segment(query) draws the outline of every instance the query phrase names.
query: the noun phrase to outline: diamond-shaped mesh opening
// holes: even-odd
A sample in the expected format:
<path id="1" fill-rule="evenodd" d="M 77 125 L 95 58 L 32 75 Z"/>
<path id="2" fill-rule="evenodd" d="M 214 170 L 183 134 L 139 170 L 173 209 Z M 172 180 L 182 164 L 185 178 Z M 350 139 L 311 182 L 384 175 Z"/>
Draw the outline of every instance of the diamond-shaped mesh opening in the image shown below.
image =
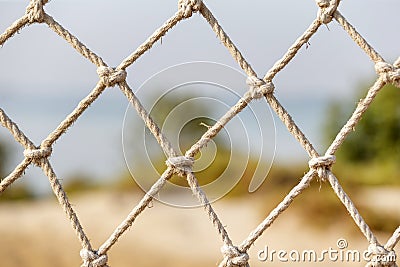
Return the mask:
<path id="1" fill-rule="evenodd" d="M 115 179 L 114 174 L 120 172 L 125 166 L 122 152 L 121 135 L 121 127 L 124 117 L 126 101 L 123 96 L 119 91 L 112 89 L 103 93 L 101 97 L 87 109 L 87 110 L 70 129 L 67 134 L 61 137 L 54 146 L 56 148 L 52 157 L 52 161 L 54 168 L 58 170 L 59 175 L 66 179 L 70 176 L 74 176 L 79 175 L 91 177 L 89 183 L 96 183 L 105 184 Z M 94 166 L 90 168 L 84 168 L 84 166 Z M 75 101 L 72 106 L 80 102 Z M 96 151 L 95 155 L 90 151 Z M 79 156 L 76 156 L 78 152 Z"/>
<path id="2" fill-rule="evenodd" d="M 29 3 L 25 15 L 19 19 L 0 36 L 0 45 L 4 43 L 23 27 L 38 23 L 46 24 L 88 61 L 96 65 L 99 80 L 95 87 L 61 123 L 56 129 L 37 143 L 30 141 L 32 137 L 16 124 L 8 114 L 2 110 L 0 116 L 2 126 L 6 128 L 23 148 L 24 159 L 0 182 L 0 193 L 4 191 L 17 180 L 24 178 L 23 174 L 29 166 L 36 165 L 48 178 L 53 192 L 70 222 L 82 248 L 80 255 L 84 266 L 108 267 L 108 253 L 135 222 L 141 213 L 152 206 L 153 200 L 163 189 L 173 175 L 177 175 L 186 180 L 195 200 L 202 206 L 211 223 L 209 227 L 214 227 L 217 231 L 213 238 L 222 241 L 220 266 L 248 266 L 254 262 L 254 256 L 247 252 L 281 214 L 286 211 L 299 195 L 308 188 L 314 179 L 330 185 L 369 244 L 368 250 L 372 261 L 366 266 L 396 266 L 394 249 L 400 238 L 400 226 L 396 229 L 385 245 L 381 244 L 350 198 L 346 193 L 332 170 L 336 160 L 335 154 L 349 134 L 356 126 L 365 112 L 384 85 L 390 83 L 400 87 L 400 59 L 390 64 L 362 37 L 340 12 L 338 8 L 340 1 L 317 1 L 318 9 L 317 17 L 309 27 L 263 77 L 259 76 L 221 26 L 211 10 L 200 0 L 179 0 L 178 11 L 158 29 L 132 54 L 126 58 L 115 68 L 108 67 L 103 60 L 48 14 L 43 8 L 47 1 L 33 0 Z M 100 245 L 92 243 L 67 196 L 49 158 L 57 147 L 53 144 L 63 137 L 73 125 L 103 93 L 109 87 L 119 88 L 137 112 L 157 141 L 167 158 L 165 169 L 158 180 L 154 182 L 140 201 L 132 209 L 126 217 Z M 151 117 L 127 82 L 125 69 L 131 65 L 146 52 L 177 24 L 189 18 L 196 13 L 200 13 L 247 77 L 248 89 L 231 109 L 221 116 L 214 125 L 206 125 L 207 131 L 184 154 L 176 150 L 157 123 Z M 309 156 L 309 169 L 283 199 L 262 221 L 255 229 L 245 236 L 241 243 L 237 243 L 236 236 L 228 234 L 231 230 L 222 221 L 210 201 L 214 196 L 200 187 L 194 169 L 194 157 L 214 138 L 243 110 L 256 99 L 264 99 L 293 136 L 301 145 Z M 374 63 L 378 76 L 365 97 L 359 104 L 349 120 L 340 131 L 324 155 L 320 154 L 292 118 L 273 93 L 280 89 L 273 84 L 274 77 L 285 68 L 301 48 L 309 45 L 310 38 L 318 31 L 323 24 L 329 24 L 332 20 L 336 20 Z M 151 238 L 152 233 L 146 235 Z"/>

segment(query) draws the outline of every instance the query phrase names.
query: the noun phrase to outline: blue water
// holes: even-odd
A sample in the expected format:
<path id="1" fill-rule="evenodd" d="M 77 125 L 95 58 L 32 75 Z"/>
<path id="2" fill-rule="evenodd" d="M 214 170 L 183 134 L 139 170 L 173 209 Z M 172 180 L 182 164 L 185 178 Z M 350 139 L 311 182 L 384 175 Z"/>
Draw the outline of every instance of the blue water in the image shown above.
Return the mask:
<path id="1" fill-rule="evenodd" d="M 93 179 L 106 180 L 113 179 L 117 176 L 127 172 L 122 146 L 122 125 L 128 102 L 117 89 L 111 89 L 103 94 L 54 145 L 53 154 L 50 160 L 59 178 L 65 179 L 74 175 L 86 175 Z M 23 97 L 5 93 L 0 100 L 0 106 L 20 127 L 35 144 L 39 144 L 73 109 L 88 92 L 82 93 L 70 96 L 59 96 L 55 95 L 49 96 L 31 94 Z M 324 146 L 322 140 L 322 123 L 325 113 L 325 106 L 328 101 L 327 99 L 299 98 L 289 98 L 279 99 L 309 139 L 322 154 Z M 275 163 L 290 163 L 294 161 L 302 162 L 307 160 L 307 155 L 297 142 L 287 131 L 275 115 L 276 135 L 276 146 Z M 2 142 L 6 142 L 11 151 L 7 169 L 10 171 L 23 159 L 21 146 L 12 139 L 10 134 L 4 128 L 0 128 L 0 137 Z M 39 191 L 49 191 L 47 180 L 36 167 L 31 167 L 27 173 L 27 179 Z M 139 131 L 143 130 L 143 125 L 138 125 Z M 265 105 L 262 101 L 256 105 Z"/>

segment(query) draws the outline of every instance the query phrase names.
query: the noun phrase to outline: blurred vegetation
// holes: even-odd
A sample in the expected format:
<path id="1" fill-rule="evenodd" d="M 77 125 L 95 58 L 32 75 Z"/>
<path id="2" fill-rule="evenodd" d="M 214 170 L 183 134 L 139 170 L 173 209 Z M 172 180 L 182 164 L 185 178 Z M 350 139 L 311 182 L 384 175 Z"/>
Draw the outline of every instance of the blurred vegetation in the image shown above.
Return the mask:
<path id="1" fill-rule="evenodd" d="M 201 160 L 206 163 L 210 164 L 208 167 L 200 171 L 196 171 L 196 177 L 199 181 L 199 185 L 205 185 L 211 183 L 221 175 L 228 166 L 232 151 L 226 146 L 221 136 L 219 136 L 213 139 L 217 150 L 214 158 L 213 152 L 202 151 L 195 156 L 195 160 Z M 207 127 L 203 125 L 212 125 L 216 122 L 211 119 L 204 117 L 198 117 L 200 118 L 195 118 L 190 121 L 183 127 L 179 133 L 179 147 L 182 153 L 189 149 L 196 141 L 200 139 L 202 135 L 207 131 Z M 159 174 L 162 174 L 166 167 L 164 157 L 160 157 L 159 159 L 153 162 L 154 166 L 157 170 Z M 174 175 L 169 181 L 180 186 L 188 187 L 186 180 L 181 177 Z M 176 129 L 181 128 L 177 126 Z"/>
<path id="2" fill-rule="evenodd" d="M 400 90 L 388 84 L 382 89 L 353 132 L 348 137 L 336 154 L 337 162 L 332 169 L 351 198 L 357 195 L 361 186 L 376 185 L 400 185 L 400 167 L 398 163 L 400 159 Z M 256 195 L 264 201 L 263 216 L 276 206 L 292 188 L 296 185 L 307 170 L 307 165 L 294 163 L 290 167 L 274 163 L 263 185 L 253 194 L 248 193 L 248 187 L 258 164 L 257 159 L 243 155 L 243 159 L 248 162 L 240 180 L 227 196 L 229 198 L 252 197 Z M 301 211 L 301 219 L 323 229 L 341 220 L 351 220 L 345 208 L 329 186 L 314 180 L 309 188 L 293 202 L 291 209 Z M 202 114 L 180 126 L 180 118 L 175 118 L 172 122 L 178 124 L 169 128 L 180 132 L 164 132 L 168 136 L 174 136 L 179 135 L 178 145 L 182 154 L 186 150 L 202 136 L 207 129 L 207 125 L 214 125 L 216 116 L 213 108 L 191 104 L 190 108 L 193 114 Z M 63 185 L 68 194 L 78 193 L 82 191 L 102 189 L 133 193 L 143 193 L 130 174 L 121 175 L 120 178 L 109 184 L 101 184 L 82 174 L 76 174 L 64 180 Z M 227 166 L 233 149 L 226 142 L 226 133 L 224 130 L 212 140 L 217 148 L 215 156 L 208 167 L 195 173 L 200 185 L 208 184 L 220 176 Z M 354 110 L 355 106 L 354 102 L 333 101 L 327 111 L 326 126 L 324 124 L 326 144 L 329 145 Z M 366 205 L 360 205 L 356 204 L 362 215 L 373 230 L 386 231 L 393 231 L 400 223 L 398 214 L 385 214 L 383 218 L 379 212 L 370 208 Z M 163 98 L 153 109 L 151 113 L 158 125 L 162 125 L 171 111 L 179 104 L 194 96 L 183 96 L 179 98 Z M 35 194 L 22 184 L 16 184 L 7 189 L 0 197 L 0 201 L 32 199 Z M 161 152 L 158 158 L 153 159 L 154 166 L 160 174 L 165 170 L 165 157 Z M 6 147 L 0 144 L 0 173 L 4 175 L 4 171 L 6 159 Z M 181 186 L 188 186 L 185 179 L 175 176 L 170 181 Z M 362 87 L 357 96 L 365 96 L 367 87 Z M 202 150 L 196 158 L 202 157 L 209 158 L 206 152 Z M 145 134 L 152 135 L 148 130 Z M 146 173 L 145 167 L 141 172 Z"/>
<path id="3" fill-rule="evenodd" d="M 70 176 L 65 179 L 60 180 L 64 189 L 68 195 L 72 195 L 90 190 L 102 190 L 105 186 L 97 181 L 93 181 L 90 177 L 82 174 L 75 174 Z M 18 180 L 10 185 L 0 196 L 0 202 L 9 201 L 30 201 L 44 196 L 38 196 L 36 192 L 26 183 L 22 180 Z"/>
<path id="4" fill-rule="evenodd" d="M 349 196 L 354 199 L 363 187 L 385 185 L 400 186 L 400 180 L 400 104 L 400 90 L 392 85 L 386 85 L 378 94 L 369 108 L 364 114 L 361 120 L 336 153 L 337 161 L 333 167 L 333 171 Z M 299 204 L 294 203 L 294 207 L 304 206 L 303 212 L 306 218 L 312 218 L 316 225 L 328 226 L 334 224 L 338 220 L 347 220 L 348 214 L 344 207 L 337 198 L 328 184 L 323 184 L 320 193 L 316 192 L 310 194 L 306 192 L 299 197 Z M 327 116 L 325 128 L 325 135 L 326 145 L 330 144 L 355 109 L 355 103 L 339 100 L 331 103 L 327 111 Z M 360 212 L 366 221 L 373 230 L 392 232 L 400 223 L 400 217 L 396 214 L 384 214 L 369 207 L 364 203 L 355 203 Z M 362 85 L 357 93 L 358 98 L 365 97 L 368 87 Z M 317 191 L 315 185 L 310 191 Z"/>
<path id="5" fill-rule="evenodd" d="M 379 93 L 355 129 L 355 132 L 351 133 L 336 154 L 337 162 L 332 168 L 345 190 L 353 200 L 358 196 L 362 186 L 375 185 L 400 185 L 400 167 L 398 163 L 400 159 L 400 90 L 388 84 Z M 334 227 L 341 221 L 347 221 L 350 229 L 354 224 L 346 209 L 330 187 L 329 183 L 322 183 L 314 179 L 309 187 L 293 203 L 291 209 L 300 212 L 300 219 L 323 230 L 330 226 Z M 263 199 L 263 216 L 275 207 L 298 182 L 307 170 L 307 166 L 301 163 L 294 163 L 288 166 L 274 163 L 265 181 L 255 194 Z M 354 110 L 356 105 L 353 101 L 346 102 L 341 100 L 330 103 L 324 128 L 326 145 L 329 145 Z M 393 231 L 400 223 L 398 214 L 381 214 L 363 203 L 355 203 L 359 210 L 371 228 L 378 231 Z M 210 183 L 210 177 L 217 177 L 226 166 L 226 160 L 229 150 L 223 143 L 219 143 L 218 153 L 212 165 L 208 169 L 195 174 L 201 184 Z M 248 192 L 248 187 L 257 165 L 256 159 L 249 158 L 247 167 L 238 183 L 228 194 L 226 198 L 253 197 Z M 198 120 L 194 120 L 186 130 L 182 132 L 181 140 L 187 140 L 181 145 L 182 151 L 186 149 L 198 139 L 207 129 L 199 124 L 203 122 L 211 126 L 214 122 L 202 118 Z M 158 112 L 154 114 L 158 123 L 162 123 L 166 115 L 180 100 L 168 99 L 168 104 L 161 109 L 166 113 Z M 164 157 L 157 162 L 156 167 L 161 173 L 165 168 Z M 368 86 L 361 86 L 357 93 L 357 98 L 366 94 Z M 172 181 L 178 184 L 185 185 L 185 179 L 173 176 Z M 132 185 L 132 180 L 124 179 L 125 183 Z M 196 109 L 202 107 L 192 107 Z"/>
<path id="6" fill-rule="evenodd" d="M 400 96 L 399 89 L 392 85 L 387 85 L 380 91 L 372 103 L 371 107 L 367 111 L 357 126 L 354 133 L 349 136 L 338 152 L 338 157 L 355 163 L 361 163 L 379 161 L 393 161 L 400 162 Z M 347 107 L 341 107 L 341 102 L 333 102 L 330 109 L 328 121 L 333 122 L 327 126 L 327 136 L 331 139 L 338 132 L 344 121 L 337 118 L 346 118 L 349 111 Z M 364 89 L 361 94 L 365 94 Z"/>
<path id="7" fill-rule="evenodd" d="M 215 107 L 203 105 L 204 99 L 192 93 L 190 94 L 166 94 L 157 100 L 152 107 L 150 114 L 159 127 L 171 142 L 175 150 L 182 154 L 201 138 L 202 135 L 207 131 L 209 126 L 214 125 L 216 121 L 212 118 L 220 117 L 215 114 Z M 200 185 L 205 185 L 212 182 L 221 175 L 228 166 L 232 152 L 230 144 L 227 144 L 227 134 L 224 129 L 212 140 L 214 149 L 204 149 L 195 156 L 198 165 L 207 165 L 209 166 L 195 173 Z M 166 157 L 159 148 L 159 144 L 154 141 L 154 138 L 149 130 L 145 129 L 146 148 L 153 166 L 160 176 L 166 168 Z M 148 164 L 145 158 L 137 157 L 136 162 L 134 166 L 136 175 L 145 177 L 149 175 L 148 168 Z M 128 174 L 120 180 L 120 184 L 117 188 L 134 188 L 138 186 L 132 184 L 132 178 L 127 178 Z M 174 174 L 169 181 L 179 186 L 188 187 L 187 180 Z M 134 151 L 138 150 L 134 146 L 143 146 L 142 142 L 132 142 L 128 147 Z M 143 132 L 132 130 L 132 134 L 143 134 Z M 132 139 L 137 140 L 143 139 L 133 135 Z M 152 152 L 157 151 L 157 153 Z"/>
<path id="8" fill-rule="evenodd" d="M 97 190 L 101 189 L 105 186 L 98 181 L 94 181 L 90 176 L 80 173 L 76 173 L 72 175 L 63 180 L 62 184 L 63 188 L 69 195 L 79 193 L 83 191 L 93 190 Z"/>
<path id="9" fill-rule="evenodd" d="M 15 183 L 10 186 L 0 195 L 0 201 L 15 201 L 26 200 L 34 198 L 34 195 L 31 189 L 29 188 L 24 184 L 19 183 Z M 8 147 L 6 143 L 2 142 L 0 142 L 0 178 L 2 179 L 7 176 L 6 168 L 7 164 L 8 164 L 10 152 Z"/>
<path id="10" fill-rule="evenodd" d="M 35 198 L 35 196 L 33 192 L 27 185 L 23 184 L 15 184 L 17 183 L 10 185 L 5 191 L 1 193 L 0 198 L 0 202 L 5 201 L 20 201 L 31 200 Z"/>
<path id="11" fill-rule="evenodd" d="M 400 93 L 399 89 L 392 85 L 386 85 L 378 94 L 367 111 L 366 111 L 361 120 L 336 153 L 337 158 L 337 162 L 334 167 L 335 172 L 342 177 L 348 182 L 355 185 L 388 185 L 393 184 L 400 185 L 400 164 Z M 328 111 L 325 129 L 327 143 L 331 142 L 354 110 L 355 106 L 350 103 L 343 103 L 343 101 L 338 101 L 332 103 Z M 357 94 L 365 96 L 367 87 L 363 87 Z"/>

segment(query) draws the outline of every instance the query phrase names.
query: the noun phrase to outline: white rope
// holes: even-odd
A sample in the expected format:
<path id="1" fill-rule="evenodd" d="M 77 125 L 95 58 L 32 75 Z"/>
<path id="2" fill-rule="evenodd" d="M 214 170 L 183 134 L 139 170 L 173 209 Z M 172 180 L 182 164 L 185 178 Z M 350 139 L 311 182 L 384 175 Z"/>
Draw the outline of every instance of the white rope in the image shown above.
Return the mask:
<path id="1" fill-rule="evenodd" d="M 98 67 L 97 72 L 101 80 L 105 86 L 110 87 L 114 86 L 119 83 L 125 81 L 127 74 L 125 70 L 116 70 L 116 69 L 105 66 L 100 66 L 102 67 Z"/>
<path id="2" fill-rule="evenodd" d="M 321 8 L 319 10 L 317 16 L 320 22 L 324 24 L 327 24 L 331 22 L 333 18 L 333 14 L 336 10 L 340 2 L 340 0 L 316 0 L 317 5 Z"/>
<path id="3" fill-rule="evenodd" d="M 182 12 L 185 18 L 191 17 L 193 13 L 199 11 L 201 7 L 202 3 L 202 0 L 179 0 L 178 4 L 178 8 L 180 12 Z"/>
<path id="4" fill-rule="evenodd" d="M 370 261 L 366 264 L 366 267 L 397 267 L 397 265 L 395 261 L 396 257 L 394 250 L 388 251 L 382 246 L 375 243 L 371 243 L 368 248 L 368 252 L 370 257 Z"/>
<path id="5" fill-rule="evenodd" d="M 99 256 L 96 252 L 86 249 L 83 249 L 80 251 L 80 255 L 83 261 L 83 265 L 82 263 L 81 267 L 108 267 L 107 262 L 108 258 L 107 255 L 103 255 Z"/>
<path id="6" fill-rule="evenodd" d="M 183 175 L 188 172 L 192 172 L 192 167 L 194 162 L 194 158 L 190 157 L 183 156 L 180 156 L 176 157 L 171 157 L 166 160 L 166 165 L 174 169 L 179 172 Z"/>
<path id="7" fill-rule="evenodd" d="M 393 65 L 391 65 L 385 62 L 378 62 L 375 64 L 375 68 L 376 72 L 380 75 L 386 83 L 391 83 L 397 87 L 400 88 L 400 60 L 399 60 Z"/>
<path id="8" fill-rule="evenodd" d="M 221 249 L 221 251 L 224 256 L 224 260 L 221 262 L 220 267 L 230 267 L 239 266 L 244 267 L 249 266 L 248 262 L 249 258 L 249 256 L 247 253 L 239 251 L 240 250 L 236 247 L 231 245 L 224 245 Z"/>
<path id="9" fill-rule="evenodd" d="M 326 155 L 320 157 L 312 158 L 309 162 L 309 168 L 317 170 L 319 178 L 323 181 L 326 181 L 328 177 L 328 173 L 331 169 L 331 167 L 336 161 L 336 157 L 333 155 Z"/>
<path id="10" fill-rule="evenodd" d="M 45 13 L 43 9 L 43 5 L 47 2 L 46 0 L 44 4 L 43 2 L 45 1 L 39 0 L 32 0 L 26 9 L 26 16 L 28 17 L 29 23 L 35 23 L 35 22 L 39 23 L 43 22 Z"/>
<path id="11" fill-rule="evenodd" d="M 258 99 L 263 97 L 274 92 L 274 86 L 272 82 L 265 82 L 264 80 L 260 79 L 255 76 L 249 76 L 246 81 L 250 88 L 247 94 L 249 94 L 249 95 L 251 99 Z"/>
<path id="12" fill-rule="evenodd" d="M 178 0 L 178 11 L 161 26 L 142 44 L 115 68 L 108 67 L 103 60 L 81 42 L 71 33 L 46 13 L 44 7 L 49 0 L 31 0 L 27 7 L 24 15 L 16 21 L 0 35 L 1 46 L 22 28 L 34 23 L 44 23 L 80 54 L 96 66 L 99 80 L 95 87 L 60 124 L 57 128 L 53 131 L 37 146 L 29 139 L 9 117 L 4 110 L 0 109 L 0 123 L 24 149 L 24 158 L 7 177 L 0 181 L 0 193 L 7 189 L 10 185 L 22 176 L 29 165 L 34 164 L 40 167 L 49 180 L 52 189 L 71 224 L 82 246 L 80 253 L 83 262 L 82 267 L 107 267 L 107 253 L 132 224 L 164 186 L 174 173 L 185 178 L 193 193 L 198 199 L 223 242 L 221 250 L 223 258 L 219 266 L 224 267 L 237 266 L 248 267 L 250 258 L 248 251 L 254 243 L 309 185 L 312 179 L 317 175 L 323 181 L 328 181 L 332 188 L 370 244 L 368 250 L 371 256 L 371 262 L 367 263 L 367 267 L 397 266 L 394 260 L 396 255 L 394 249 L 400 239 L 400 226 L 396 229 L 385 245 L 381 246 L 378 241 L 350 198 L 343 189 L 332 171 L 336 158 L 334 154 L 357 124 L 376 96 L 385 84 L 391 83 L 400 88 L 400 56 L 393 64 L 387 63 L 346 19 L 338 10 L 340 0 L 316 0 L 318 11 L 316 18 L 300 37 L 292 44 L 282 58 L 278 60 L 262 79 L 258 78 L 257 74 L 202 0 Z M 106 88 L 117 86 L 136 110 L 167 156 L 166 164 L 167 168 L 147 193 L 101 246 L 98 251 L 92 249 L 90 242 L 51 165 L 49 159 L 52 153 L 52 146 L 80 117 L 92 103 L 100 97 Z M 209 127 L 205 134 L 187 150 L 184 156 L 179 156 L 169 141 L 133 92 L 126 81 L 127 73 L 125 69 L 131 65 L 178 23 L 190 17 L 196 12 L 200 13 L 240 67 L 246 73 L 249 89 L 238 102 L 227 111 L 214 125 Z M 252 101 L 263 97 L 293 136 L 303 147 L 310 157 L 309 164 L 310 169 L 290 192 L 250 234 L 238 247 L 233 244 L 226 229 L 201 188 L 193 171 L 194 157 L 239 113 Z M 274 76 L 285 68 L 323 24 L 327 24 L 336 20 L 363 51 L 368 55 L 375 65 L 375 69 L 379 76 L 350 118 L 340 131 L 323 156 L 318 153 L 290 115 L 274 95 L 275 87 L 273 83 Z"/>

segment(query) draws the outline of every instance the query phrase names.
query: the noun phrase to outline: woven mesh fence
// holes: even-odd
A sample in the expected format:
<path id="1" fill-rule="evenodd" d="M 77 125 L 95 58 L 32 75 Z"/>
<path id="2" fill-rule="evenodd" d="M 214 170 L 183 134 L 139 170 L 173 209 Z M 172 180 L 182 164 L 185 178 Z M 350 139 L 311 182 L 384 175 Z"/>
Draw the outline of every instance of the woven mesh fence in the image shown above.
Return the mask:
<path id="1" fill-rule="evenodd" d="M 93 52 L 45 11 L 46 0 L 32 0 L 27 7 L 24 15 L 16 21 L 0 35 L 1 46 L 23 27 L 36 23 L 46 24 L 50 30 L 55 32 L 80 54 L 96 66 L 99 80 L 95 87 L 58 126 L 39 144 L 34 144 L 8 115 L 4 110 L 0 108 L 0 122 L 24 149 L 24 158 L 7 177 L 0 182 L 0 194 L 18 179 L 22 177 L 29 165 L 37 165 L 48 178 L 52 189 L 73 228 L 82 247 L 80 254 L 83 262 L 82 266 L 107 266 L 107 254 L 113 246 L 117 245 L 119 239 L 159 192 L 174 174 L 186 179 L 188 185 L 204 209 L 223 244 L 221 251 L 223 255 L 219 266 L 249 266 L 249 258 L 248 251 L 253 244 L 276 219 L 283 212 L 290 206 L 294 199 L 306 189 L 312 180 L 317 178 L 329 184 L 369 243 L 368 251 L 371 255 L 371 260 L 366 266 L 396 266 L 394 249 L 400 238 L 400 227 L 394 230 L 393 235 L 384 243 L 379 242 L 340 184 L 338 179 L 330 169 L 335 162 L 335 153 L 347 137 L 353 130 L 380 90 L 388 83 L 400 88 L 400 58 L 393 63 L 386 62 L 382 57 L 356 30 L 338 10 L 340 0 L 316 0 L 319 10 L 316 18 L 305 31 L 263 77 L 259 77 L 255 71 L 222 28 L 206 4 L 200 0 L 179 0 L 177 12 L 150 36 L 147 40 L 115 67 L 108 66 L 103 59 Z M 164 172 L 126 217 L 115 229 L 99 248 L 93 248 L 91 243 L 53 168 L 49 159 L 53 151 L 53 144 L 66 133 L 94 101 L 98 99 L 106 89 L 114 86 L 118 87 L 144 122 L 168 158 Z M 130 66 L 177 24 L 189 18 L 198 12 L 206 21 L 224 46 L 247 76 L 248 90 L 237 103 L 228 110 L 214 125 L 210 126 L 203 136 L 182 155 L 177 152 L 133 92 L 126 80 L 127 74 L 126 69 Z M 233 243 L 226 228 L 211 205 L 206 194 L 199 184 L 193 171 L 194 157 L 239 113 L 255 99 L 265 99 L 266 103 L 277 115 L 286 126 L 288 130 L 309 155 L 309 170 L 284 198 L 254 230 L 239 244 Z M 307 45 L 310 39 L 322 25 L 331 23 L 333 20 L 340 24 L 352 39 L 369 57 L 374 64 L 378 75 L 375 81 L 324 154 L 319 154 L 275 96 L 274 78 L 296 55 L 300 48 Z"/>

